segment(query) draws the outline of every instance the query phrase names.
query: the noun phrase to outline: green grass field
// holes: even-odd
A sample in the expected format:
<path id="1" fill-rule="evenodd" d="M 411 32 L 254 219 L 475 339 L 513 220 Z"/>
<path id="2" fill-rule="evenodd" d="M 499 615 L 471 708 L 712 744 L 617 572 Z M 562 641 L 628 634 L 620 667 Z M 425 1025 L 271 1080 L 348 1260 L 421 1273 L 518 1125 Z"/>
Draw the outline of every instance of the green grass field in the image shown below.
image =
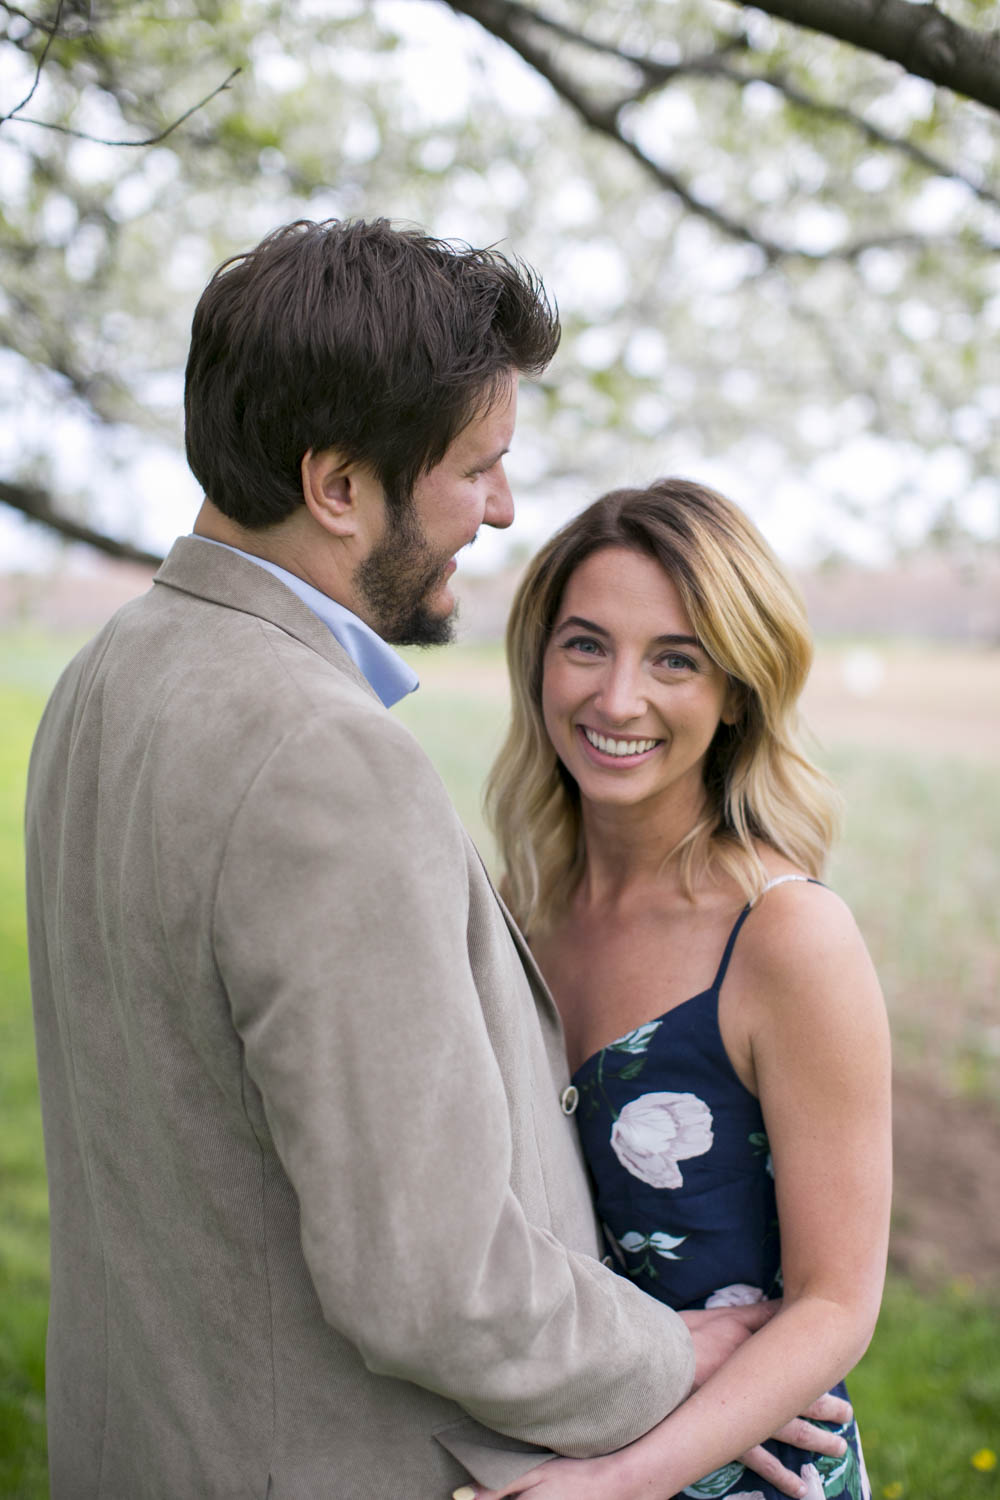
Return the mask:
<path id="1" fill-rule="evenodd" d="M 832 767 L 845 788 L 850 812 L 833 879 L 856 909 L 886 983 L 899 1050 L 916 1061 L 937 1067 L 944 1081 L 973 1095 L 996 1097 L 995 898 L 1000 872 L 1000 790 L 987 767 L 842 743 L 831 756 Z M 24 937 L 20 823 L 25 768 L 30 741 L 48 686 L 69 649 L 66 643 L 28 635 L 0 637 L 0 1104 L 0 1498 L 38 1500 L 45 1495 L 43 1363 L 47 1276 L 46 1200 Z M 931 1294 L 892 1280 L 873 1347 L 851 1379 L 876 1500 L 976 1500 L 1000 1496 L 1000 1361 L 997 1357 L 1000 1311 L 960 1281 Z M 502 733 L 504 707 L 495 649 L 467 646 L 426 664 L 425 688 L 400 710 L 435 761 L 474 834 L 486 842 L 477 806 L 482 776 Z"/>

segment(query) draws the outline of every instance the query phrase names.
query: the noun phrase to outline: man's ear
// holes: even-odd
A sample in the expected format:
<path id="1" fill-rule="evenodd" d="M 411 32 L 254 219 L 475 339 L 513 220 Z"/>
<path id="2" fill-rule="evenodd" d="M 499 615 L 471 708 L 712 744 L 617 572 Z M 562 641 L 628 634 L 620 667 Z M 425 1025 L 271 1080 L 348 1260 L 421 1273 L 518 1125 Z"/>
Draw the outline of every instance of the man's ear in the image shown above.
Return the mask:
<path id="1" fill-rule="evenodd" d="M 304 502 L 312 517 L 324 530 L 341 537 L 353 536 L 358 531 L 358 487 L 355 466 L 347 463 L 337 449 L 309 450 L 303 456 L 300 467 Z"/>

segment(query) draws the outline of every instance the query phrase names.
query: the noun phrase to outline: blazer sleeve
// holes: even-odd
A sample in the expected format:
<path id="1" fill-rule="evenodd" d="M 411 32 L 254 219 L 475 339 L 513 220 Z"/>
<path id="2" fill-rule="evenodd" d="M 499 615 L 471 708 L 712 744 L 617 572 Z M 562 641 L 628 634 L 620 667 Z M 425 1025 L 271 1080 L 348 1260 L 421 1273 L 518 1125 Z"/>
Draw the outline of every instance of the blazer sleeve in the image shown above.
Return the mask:
<path id="1" fill-rule="evenodd" d="M 216 894 L 213 926 L 216 958 L 277 1152 L 299 1198 L 303 1250 L 327 1321 L 357 1347 L 368 1369 L 445 1394 L 489 1429 L 575 1457 L 610 1451 L 640 1436 L 688 1393 L 693 1372 L 692 1346 L 681 1319 L 590 1257 L 573 1252 L 528 1219 L 510 1187 L 512 1144 L 504 1086 L 481 1011 L 468 951 L 469 892 L 462 830 L 437 775 L 404 728 L 378 710 L 378 734 L 366 730 L 364 710 L 351 718 L 321 714 L 285 735 L 250 784 L 230 830 Z"/>

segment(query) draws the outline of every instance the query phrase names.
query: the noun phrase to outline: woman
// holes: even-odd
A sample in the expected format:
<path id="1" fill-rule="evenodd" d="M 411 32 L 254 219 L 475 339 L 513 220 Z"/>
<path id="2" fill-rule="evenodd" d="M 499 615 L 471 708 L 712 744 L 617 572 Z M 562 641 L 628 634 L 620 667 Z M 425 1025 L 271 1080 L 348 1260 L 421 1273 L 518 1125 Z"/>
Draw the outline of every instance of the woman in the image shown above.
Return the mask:
<path id="1" fill-rule="evenodd" d="M 638 1443 L 609 1459 L 544 1464 L 519 1485 L 540 1500 L 723 1495 L 769 1500 L 780 1491 L 746 1472 L 736 1457 L 842 1378 L 865 1350 L 875 1323 L 884 1275 L 890 1190 L 889 1050 L 884 1006 L 865 947 L 844 904 L 818 881 L 835 823 L 832 789 L 798 747 L 794 718 L 812 654 L 796 590 L 745 515 L 721 496 L 689 482 L 669 480 L 604 496 L 558 534 L 533 562 L 515 600 L 507 640 L 514 704 L 511 730 L 492 774 L 488 798 L 506 867 L 506 894 L 560 1006 L 578 1103 L 577 1117 L 607 1237 L 623 1274 L 680 1310 L 781 1296 L 781 1311 L 681 1407 Z M 869 1492 L 853 1422 L 843 1458 L 833 1459 L 782 1446 L 779 1455 L 811 1495 L 866 1500 Z"/>

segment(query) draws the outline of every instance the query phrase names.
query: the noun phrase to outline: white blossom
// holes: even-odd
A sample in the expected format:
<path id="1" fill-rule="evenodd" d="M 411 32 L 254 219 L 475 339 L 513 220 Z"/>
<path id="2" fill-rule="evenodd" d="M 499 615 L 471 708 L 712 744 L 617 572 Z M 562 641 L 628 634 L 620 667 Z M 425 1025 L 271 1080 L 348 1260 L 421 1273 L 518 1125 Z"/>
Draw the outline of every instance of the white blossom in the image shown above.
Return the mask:
<path id="1" fill-rule="evenodd" d="M 704 1154 L 713 1144 L 712 1115 L 707 1105 L 693 1094 L 663 1092 L 642 1095 L 626 1104 L 611 1131 L 610 1144 L 617 1158 L 630 1174 L 656 1188 L 681 1187 L 683 1179 L 676 1162 Z"/>

